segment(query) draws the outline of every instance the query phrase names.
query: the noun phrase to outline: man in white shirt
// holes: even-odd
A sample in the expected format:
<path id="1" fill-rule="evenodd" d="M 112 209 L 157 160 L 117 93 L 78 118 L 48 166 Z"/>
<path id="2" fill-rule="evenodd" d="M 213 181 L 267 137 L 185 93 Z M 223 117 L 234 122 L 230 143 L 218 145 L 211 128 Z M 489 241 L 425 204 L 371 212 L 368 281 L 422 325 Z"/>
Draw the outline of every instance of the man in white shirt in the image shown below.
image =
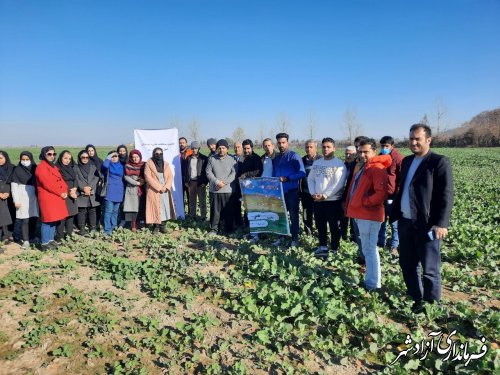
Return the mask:
<path id="1" fill-rule="evenodd" d="M 324 257 L 328 257 L 329 253 L 329 249 L 327 243 L 327 224 L 329 225 L 331 237 L 331 249 L 335 255 L 338 251 L 341 233 L 340 228 L 340 222 L 343 216 L 342 200 L 347 173 L 346 167 L 343 161 L 335 157 L 335 141 L 331 138 L 327 137 L 322 140 L 322 150 L 323 158 L 317 159 L 313 164 L 307 180 L 309 191 L 314 202 L 314 213 L 316 226 L 318 230 L 319 240 L 319 246 L 315 252 L 315 256 Z"/>

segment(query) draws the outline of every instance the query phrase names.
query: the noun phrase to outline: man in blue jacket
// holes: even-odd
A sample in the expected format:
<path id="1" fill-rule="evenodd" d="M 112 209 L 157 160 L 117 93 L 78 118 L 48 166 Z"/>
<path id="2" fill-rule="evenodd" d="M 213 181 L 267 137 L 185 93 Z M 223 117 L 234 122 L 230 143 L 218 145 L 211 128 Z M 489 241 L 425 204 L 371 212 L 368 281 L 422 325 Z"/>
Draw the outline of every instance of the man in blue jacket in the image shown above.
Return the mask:
<path id="1" fill-rule="evenodd" d="M 288 142 L 289 136 L 285 133 L 280 133 L 276 135 L 277 145 L 279 152 L 273 160 L 273 177 L 279 177 L 282 183 L 286 207 L 289 213 L 291 224 L 290 232 L 292 236 L 291 247 L 298 245 L 299 221 L 299 195 L 298 191 L 299 185 L 299 181 L 306 175 L 304 166 L 301 157 L 293 151 L 289 150 L 289 146 Z M 273 244 L 277 245 L 281 242 L 279 240 Z"/>

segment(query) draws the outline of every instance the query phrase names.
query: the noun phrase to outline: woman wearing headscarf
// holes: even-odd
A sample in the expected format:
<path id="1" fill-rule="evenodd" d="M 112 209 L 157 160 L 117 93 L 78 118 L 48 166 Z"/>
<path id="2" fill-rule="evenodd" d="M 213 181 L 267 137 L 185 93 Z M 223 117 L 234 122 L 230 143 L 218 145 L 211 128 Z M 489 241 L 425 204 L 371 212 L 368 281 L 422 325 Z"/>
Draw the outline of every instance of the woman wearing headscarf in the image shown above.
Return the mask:
<path id="1" fill-rule="evenodd" d="M 104 231 L 106 235 L 110 235 L 113 229 L 117 227 L 119 208 L 124 196 L 124 185 L 123 181 L 124 171 L 124 166 L 120 163 L 118 153 L 115 151 L 110 151 L 102 166 L 102 171 L 107 182 L 107 190 L 105 198 L 104 227 Z"/>
<path id="2" fill-rule="evenodd" d="M 56 155 L 54 147 L 50 146 L 42 147 L 39 157 L 41 161 L 35 170 L 36 182 L 42 224 L 41 227 L 41 238 L 42 250 L 48 250 L 55 249 L 59 246 L 54 240 L 57 223 L 69 216 L 66 201 L 68 197 L 68 187 L 55 163 Z"/>
<path id="3" fill-rule="evenodd" d="M 86 150 L 81 150 L 78 155 L 78 164 L 74 166 L 74 168 L 77 178 L 78 194 L 77 203 L 78 208 L 77 223 L 79 234 L 83 236 L 87 235 L 86 225 L 87 217 L 88 217 L 89 230 L 93 233 L 96 229 L 97 219 L 96 212 L 96 208 L 100 206 L 96 196 L 97 185 L 100 179 L 100 174 L 94 164 L 90 160 L 90 156 Z"/>
<path id="4" fill-rule="evenodd" d="M 130 152 L 128 161 L 125 165 L 125 174 L 124 178 L 126 186 L 123 208 L 124 214 L 124 220 L 131 223 L 131 230 L 136 233 L 137 227 L 137 221 L 138 217 L 142 217 L 144 213 L 145 196 L 143 187 L 145 182 L 144 177 L 144 167 L 145 163 L 142 160 L 142 155 L 140 151 L 134 149 Z"/>
<path id="5" fill-rule="evenodd" d="M 10 180 L 14 168 L 10 161 L 8 153 L 0 150 L 0 234 L 1 240 L 9 242 L 12 240 L 11 236 L 12 234 L 8 227 L 13 223 L 11 212 L 9 205 L 9 200 L 11 197 L 11 187 Z M 4 251 L 0 248 L 0 252 Z"/>
<path id="6" fill-rule="evenodd" d="M 97 153 L 95 146 L 91 144 L 88 144 L 85 148 L 89 156 L 90 160 L 90 162 L 94 164 L 99 172 L 101 171 L 101 168 L 103 161 L 104 160 L 100 159 Z"/>
<path id="7" fill-rule="evenodd" d="M 23 243 L 21 249 L 29 249 L 31 240 L 32 242 L 36 236 L 36 229 L 39 213 L 39 209 L 36 191 L 36 180 L 35 175 L 36 165 L 32 153 L 28 151 L 23 151 L 20 155 L 20 162 L 14 169 L 11 180 L 11 188 L 13 201 L 16 209 L 16 219 L 20 221 L 21 227 L 22 239 Z"/>
<path id="8" fill-rule="evenodd" d="M 155 148 L 151 157 L 146 164 L 144 174 L 147 185 L 146 206 L 146 223 L 152 225 L 154 233 L 158 233 L 159 229 L 164 234 L 167 230 L 165 221 L 176 218 L 175 209 L 171 192 L 173 180 L 173 176 L 168 162 L 163 160 L 163 150 L 160 148 Z"/>
<path id="9" fill-rule="evenodd" d="M 126 146 L 122 144 L 117 147 L 117 151 L 119 158 L 119 159 L 123 166 L 124 165 L 128 162 L 128 158 L 127 156 L 128 150 Z"/>
<path id="10" fill-rule="evenodd" d="M 65 219 L 60 221 L 57 227 L 56 234 L 56 239 L 59 240 L 73 236 L 72 235 L 75 217 L 78 213 L 78 208 L 76 200 L 77 198 L 77 176 L 74 167 L 74 162 L 70 151 L 65 150 L 60 153 L 56 165 L 68 187 L 68 197 L 66 200 L 66 204 L 68 211 L 68 217 Z"/>
<path id="11" fill-rule="evenodd" d="M 101 172 L 103 160 L 99 158 L 95 146 L 91 144 L 88 144 L 85 149 L 86 150 L 88 154 L 90 159 L 89 161 L 96 166 L 97 171 L 102 181 L 103 177 L 101 174 Z M 101 198 L 103 197 L 98 196 L 96 197 L 97 201 L 101 204 L 96 208 L 96 223 L 101 223 L 102 225 L 102 211 L 104 203 L 104 199 Z"/>

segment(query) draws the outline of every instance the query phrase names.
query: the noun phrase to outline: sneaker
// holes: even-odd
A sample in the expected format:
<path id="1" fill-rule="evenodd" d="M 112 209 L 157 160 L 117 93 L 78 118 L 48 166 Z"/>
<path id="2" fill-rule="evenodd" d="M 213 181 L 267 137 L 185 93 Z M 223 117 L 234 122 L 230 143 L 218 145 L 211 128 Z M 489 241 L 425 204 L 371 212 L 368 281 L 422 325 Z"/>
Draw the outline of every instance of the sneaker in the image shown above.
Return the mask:
<path id="1" fill-rule="evenodd" d="M 26 250 L 30 248 L 30 242 L 28 241 L 23 241 L 22 246 L 21 244 L 21 249 L 24 250 Z"/>
<path id="2" fill-rule="evenodd" d="M 259 241 L 259 237 L 258 234 L 252 234 L 249 239 L 250 244 L 251 243 L 255 243 Z"/>
<path id="3" fill-rule="evenodd" d="M 327 246 L 320 246 L 314 251 L 314 255 L 317 257 L 328 257 L 329 254 L 329 250 Z"/>
<path id="4" fill-rule="evenodd" d="M 299 245 L 298 241 L 294 240 L 292 240 L 289 246 L 290 247 L 298 247 Z"/>
<path id="5" fill-rule="evenodd" d="M 47 246 L 52 250 L 57 250 L 60 245 L 60 243 L 56 241 L 50 241 Z"/>
<path id="6" fill-rule="evenodd" d="M 84 229 L 83 229 L 79 231 L 78 234 L 83 237 L 88 237 L 89 235 L 89 233 Z"/>
<path id="7" fill-rule="evenodd" d="M 217 235 L 217 231 L 216 230 L 212 230 L 207 234 L 210 236 L 215 236 Z"/>
<path id="8" fill-rule="evenodd" d="M 283 239 L 279 238 L 270 244 L 273 246 L 280 246 L 282 241 L 282 240 Z"/>

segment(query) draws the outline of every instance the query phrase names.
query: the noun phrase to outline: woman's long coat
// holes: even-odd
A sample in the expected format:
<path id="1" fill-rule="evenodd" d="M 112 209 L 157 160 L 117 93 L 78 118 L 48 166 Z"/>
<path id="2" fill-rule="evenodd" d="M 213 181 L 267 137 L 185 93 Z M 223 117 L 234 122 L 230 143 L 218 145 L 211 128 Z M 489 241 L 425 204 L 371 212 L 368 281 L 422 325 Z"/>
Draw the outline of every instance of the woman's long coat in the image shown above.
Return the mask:
<path id="1" fill-rule="evenodd" d="M 61 198 L 61 194 L 67 193 L 68 189 L 67 185 L 57 167 L 51 165 L 43 159 L 36 169 L 35 173 L 37 184 L 38 197 L 41 216 L 41 222 L 48 223 L 59 221 L 68 217 L 68 212 L 65 199 Z"/>
<path id="2" fill-rule="evenodd" d="M 162 187 L 160 183 L 156 167 L 151 158 L 146 162 L 144 173 L 147 184 L 146 203 L 146 224 L 161 224 L 160 201 L 160 190 Z M 176 218 L 175 209 L 172 194 L 173 175 L 168 162 L 164 161 L 164 170 L 163 172 L 165 180 L 163 187 L 167 188 L 167 192 L 163 194 L 168 194 L 170 206 L 170 215 L 172 218 Z"/>

